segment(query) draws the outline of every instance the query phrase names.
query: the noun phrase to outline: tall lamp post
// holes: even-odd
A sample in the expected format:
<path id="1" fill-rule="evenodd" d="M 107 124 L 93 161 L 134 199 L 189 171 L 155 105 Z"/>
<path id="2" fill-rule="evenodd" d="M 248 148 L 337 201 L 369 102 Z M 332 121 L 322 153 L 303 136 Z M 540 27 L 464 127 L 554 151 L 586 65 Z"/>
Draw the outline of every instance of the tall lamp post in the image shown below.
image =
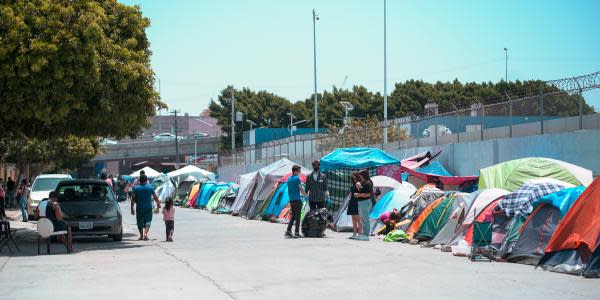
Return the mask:
<path id="1" fill-rule="evenodd" d="M 508 84 L 507 70 L 508 60 L 508 52 L 507 54 L 508 49 L 506 47 L 504 48 L 505 54 L 505 80 Z"/>
<path id="2" fill-rule="evenodd" d="M 313 16 L 313 56 L 314 78 L 314 121 L 315 133 L 318 133 L 318 110 L 317 87 L 317 76 L 316 53 L 316 21 L 320 19 L 313 8 L 312 14 Z"/>
<path id="3" fill-rule="evenodd" d="M 176 155 L 176 159 L 175 168 L 178 169 L 179 169 L 180 165 L 179 146 L 178 126 L 178 119 L 177 115 L 179 112 L 178 110 L 174 110 L 170 113 L 174 114 L 174 131 L 175 137 Z"/>
<path id="4" fill-rule="evenodd" d="M 387 32 L 386 34 L 387 28 L 387 21 L 386 0 L 384 0 L 384 121 L 383 138 L 383 142 L 385 145 L 388 141 L 388 111 L 387 107 L 388 101 L 387 96 Z"/>

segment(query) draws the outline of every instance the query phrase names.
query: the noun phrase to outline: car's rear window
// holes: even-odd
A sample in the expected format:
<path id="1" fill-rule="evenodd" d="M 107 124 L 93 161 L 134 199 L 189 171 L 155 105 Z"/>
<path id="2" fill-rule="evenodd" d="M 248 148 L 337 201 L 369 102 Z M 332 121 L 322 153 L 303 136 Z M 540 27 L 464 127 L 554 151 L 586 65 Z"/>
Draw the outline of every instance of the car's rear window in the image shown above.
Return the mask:
<path id="1" fill-rule="evenodd" d="M 41 191 L 50 191 L 55 190 L 57 186 L 61 181 L 70 180 L 72 179 L 67 178 L 53 178 L 47 177 L 49 178 L 37 178 L 34 182 L 31 190 L 34 192 Z"/>
<path id="2" fill-rule="evenodd" d="M 109 186 L 101 184 L 90 183 L 88 184 L 69 184 L 58 186 L 59 201 L 62 202 L 91 201 L 115 201 L 114 196 Z"/>

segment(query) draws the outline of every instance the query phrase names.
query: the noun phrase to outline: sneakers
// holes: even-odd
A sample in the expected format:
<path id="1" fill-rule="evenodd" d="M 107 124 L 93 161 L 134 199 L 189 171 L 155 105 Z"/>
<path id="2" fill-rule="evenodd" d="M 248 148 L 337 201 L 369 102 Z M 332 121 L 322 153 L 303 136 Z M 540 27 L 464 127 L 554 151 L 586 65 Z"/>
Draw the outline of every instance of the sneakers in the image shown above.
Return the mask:
<path id="1" fill-rule="evenodd" d="M 350 239 L 355 239 L 358 237 L 356 236 L 358 235 L 354 234 L 351 236 L 347 238 Z"/>
<path id="2" fill-rule="evenodd" d="M 302 237 L 299 233 L 295 233 L 294 238 L 301 238 Z"/>
<path id="3" fill-rule="evenodd" d="M 291 232 L 286 232 L 284 236 L 288 238 L 293 238 L 293 234 L 292 236 Z"/>
<path id="4" fill-rule="evenodd" d="M 369 241 L 370 239 L 369 237 L 364 235 L 359 235 L 361 236 L 358 236 L 354 239 L 361 241 Z"/>

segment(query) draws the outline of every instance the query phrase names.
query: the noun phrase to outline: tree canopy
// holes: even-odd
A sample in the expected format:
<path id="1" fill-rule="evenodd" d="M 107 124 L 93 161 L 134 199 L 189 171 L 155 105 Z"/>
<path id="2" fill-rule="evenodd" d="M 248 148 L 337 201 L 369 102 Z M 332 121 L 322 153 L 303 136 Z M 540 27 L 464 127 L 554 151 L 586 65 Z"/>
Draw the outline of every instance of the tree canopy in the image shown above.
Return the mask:
<path id="1" fill-rule="evenodd" d="M 154 88 L 154 74 L 150 66 L 150 52 L 145 30 L 151 22 L 142 15 L 139 7 L 126 6 L 114 0 L 92 1 L 48 0 L 7 0 L 0 3 L 0 104 L 0 128 L 4 132 L 16 132 L 30 138 L 65 137 L 71 135 L 82 137 L 110 136 L 118 138 L 139 136 L 144 126 L 149 126 L 149 117 L 154 115 L 157 108 L 165 107 Z"/>
<path id="2" fill-rule="evenodd" d="M 509 105 L 490 105 L 496 103 L 507 102 L 509 96 L 513 101 L 513 114 L 525 116 L 540 114 L 539 92 L 541 87 L 545 95 L 544 113 L 550 116 L 573 116 L 578 114 L 579 95 L 571 95 L 561 92 L 556 88 L 537 80 L 493 83 L 489 82 L 477 83 L 473 82 L 463 83 L 459 81 L 429 83 L 419 80 L 409 80 L 402 83 L 396 83 L 388 99 L 388 115 L 390 119 L 423 114 L 425 103 L 437 103 L 440 113 L 467 108 L 473 103 L 478 102 L 487 105 L 485 115 L 508 115 Z M 236 111 L 245 112 L 245 118 L 257 123 L 259 127 L 286 127 L 289 123 L 289 117 L 285 114 L 290 112 L 307 122 L 297 125 L 301 127 L 312 127 L 314 103 L 312 95 L 301 101 L 293 103 L 283 97 L 264 91 L 253 91 L 247 88 L 236 90 L 231 85 L 222 91 L 217 101 L 211 101 L 209 108 L 213 117 L 217 118 L 224 132 L 228 134 L 231 132 L 231 93 L 235 90 Z M 383 96 L 379 93 L 369 91 L 366 87 L 358 85 L 348 89 L 339 89 L 334 86 L 331 91 L 327 91 L 317 94 L 319 109 L 319 122 L 322 127 L 340 128 L 345 112 L 339 102 L 346 101 L 354 105 L 354 110 L 348 115 L 361 119 L 383 119 Z M 241 130 L 249 130 L 249 123 L 236 123 L 236 144 L 241 145 Z M 594 109 L 583 101 L 583 113 L 591 113 Z M 223 143 L 230 146 L 230 139 L 226 138 Z M 523 101 L 516 100 L 531 97 Z"/>

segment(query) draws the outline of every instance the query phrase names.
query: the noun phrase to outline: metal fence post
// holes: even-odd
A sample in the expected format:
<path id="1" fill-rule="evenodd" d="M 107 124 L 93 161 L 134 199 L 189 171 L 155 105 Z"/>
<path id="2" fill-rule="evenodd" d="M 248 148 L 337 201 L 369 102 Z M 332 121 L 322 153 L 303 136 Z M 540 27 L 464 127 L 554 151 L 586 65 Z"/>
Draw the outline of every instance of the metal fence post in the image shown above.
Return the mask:
<path id="1" fill-rule="evenodd" d="M 583 100 L 582 91 L 580 88 L 579 93 L 579 130 L 582 130 L 583 128 Z"/>
<path id="2" fill-rule="evenodd" d="M 507 97 L 509 101 L 509 137 L 512 138 L 513 134 L 513 119 L 512 121 L 513 113 L 513 105 L 512 100 L 505 90 L 504 92 Z"/>
<path id="3" fill-rule="evenodd" d="M 307 165 L 305 161 L 305 141 L 303 138 L 302 143 L 302 157 L 303 165 Z"/>
<path id="4" fill-rule="evenodd" d="M 438 145 L 438 125 L 434 125 L 435 135 L 435 145 Z"/>
<path id="5" fill-rule="evenodd" d="M 543 89 L 543 85 L 540 85 L 540 90 L 539 94 L 540 100 L 540 134 L 543 135 L 544 133 L 544 100 Z"/>
<path id="6" fill-rule="evenodd" d="M 456 113 L 456 131 L 457 139 L 457 143 L 460 143 L 460 134 L 459 136 L 460 130 L 460 123 L 458 111 Z"/>
<path id="7" fill-rule="evenodd" d="M 420 128 L 420 122 L 421 121 L 417 120 L 416 125 L 416 146 L 419 147 L 419 136 L 420 130 L 419 132 Z"/>
<path id="8" fill-rule="evenodd" d="M 484 123 L 485 113 L 485 107 L 482 102 L 481 107 L 481 111 L 482 111 L 480 119 L 480 140 L 483 141 L 484 139 L 484 127 L 485 121 Z"/>

